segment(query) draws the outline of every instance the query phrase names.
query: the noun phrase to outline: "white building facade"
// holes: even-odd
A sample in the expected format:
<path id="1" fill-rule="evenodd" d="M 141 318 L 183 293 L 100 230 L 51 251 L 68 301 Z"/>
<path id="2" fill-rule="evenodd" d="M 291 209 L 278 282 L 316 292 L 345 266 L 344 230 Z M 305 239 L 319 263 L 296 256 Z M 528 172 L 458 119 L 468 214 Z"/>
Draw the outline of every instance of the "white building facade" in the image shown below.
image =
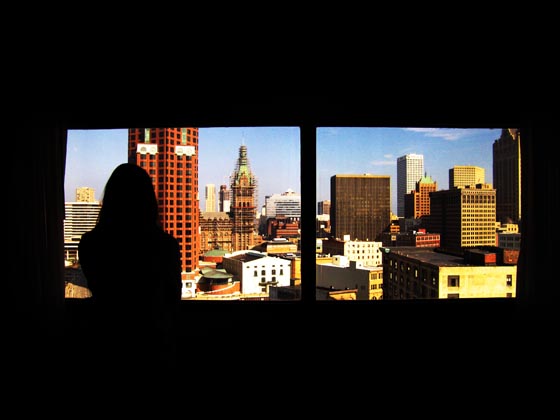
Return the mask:
<path id="1" fill-rule="evenodd" d="M 241 295 L 262 294 L 269 294 L 269 286 L 290 286 L 291 262 L 287 259 L 269 256 L 265 253 L 254 251 L 241 250 L 230 254 L 226 254 L 223 258 L 223 268 L 229 273 L 233 274 L 235 279 L 241 281 Z"/>

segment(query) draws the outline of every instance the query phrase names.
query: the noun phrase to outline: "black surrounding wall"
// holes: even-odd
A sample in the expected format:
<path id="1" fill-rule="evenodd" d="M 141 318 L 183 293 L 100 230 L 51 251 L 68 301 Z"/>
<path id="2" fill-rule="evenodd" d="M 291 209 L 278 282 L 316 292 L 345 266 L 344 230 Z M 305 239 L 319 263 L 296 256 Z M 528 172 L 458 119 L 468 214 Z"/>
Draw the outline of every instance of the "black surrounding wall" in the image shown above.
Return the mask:
<path id="1" fill-rule="evenodd" d="M 452 107 L 448 100 L 444 106 L 416 106 L 415 101 L 384 102 L 384 106 L 344 98 L 295 96 L 235 100 L 203 101 L 164 110 L 155 107 L 130 110 L 76 105 L 71 111 L 24 112 L 13 119 L 19 124 L 12 134 L 15 154 L 9 191 L 6 202 L 13 204 L 4 219 L 9 224 L 15 211 L 15 255 L 11 258 L 12 270 L 4 280 L 13 296 L 4 299 L 9 309 L 11 339 L 19 340 L 16 350 L 32 356 L 44 343 L 63 342 L 63 347 L 53 345 L 57 353 L 69 352 L 68 340 L 88 316 L 88 307 L 78 302 L 65 302 L 63 298 L 57 249 L 35 246 L 36 256 L 27 252 L 29 241 L 59 241 L 58 233 L 49 231 L 45 222 L 53 210 L 48 204 L 62 202 L 62 197 L 50 197 L 48 193 L 60 189 L 48 187 L 52 174 L 62 170 L 50 147 L 62 144 L 51 140 L 67 129 L 82 129 L 160 126 L 297 126 L 301 127 L 302 197 L 302 280 L 315 279 L 315 126 L 520 127 L 522 131 L 522 189 L 523 193 L 522 246 L 518 267 L 518 299 L 500 299 L 397 302 L 315 302 L 314 281 L 303 281 L 302 302 L 261 302 L 225 303 L 189 302 L 183 306 L 184 329 L 181 336 L 182 350 L 201 355 L 221 351 L 231 354 L 246 354 L 247 350 L 262 356 L 270 347 L 290 358 L 298 354 L 308 363 L 326 362 L 324 354 L 331 354 L 334 347 L 346 348 L 350 354 L 364 348 L 376 348 L 375 357 L 383 358 L 410 342 L 455 342 L 473 349 L 503 340 L 503 347 L 513 344 L 512 337 L 536 338 L 530 326 L 534 321 L 555 324 L 559 317 L 557 269 L 554 264 L 552 235 L 559 209 L 558 202 L 559 168 L 546 145 L 556 136 L 551 113 L 512 106 L 497 108 Z M 32 263 L 36 260 L 44 261 L 38 266 Z"/>

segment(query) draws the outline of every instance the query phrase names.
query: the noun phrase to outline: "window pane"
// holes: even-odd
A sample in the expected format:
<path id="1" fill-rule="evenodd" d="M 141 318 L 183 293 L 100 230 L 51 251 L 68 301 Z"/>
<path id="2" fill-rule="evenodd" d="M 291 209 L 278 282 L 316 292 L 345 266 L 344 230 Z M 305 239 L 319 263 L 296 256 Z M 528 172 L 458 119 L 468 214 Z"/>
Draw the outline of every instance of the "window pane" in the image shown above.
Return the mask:
<path id="1" fill-rule="evenodd" d="M 141 128 L 98 130 L 69 130 L 65 187 L 66 201 L 65 238 L 66 297 L 81 298 L 90 296 L 87 280 L 80 270 L 78 246 L 82 234 L 94 227 L 102 204 L 104 186 L 113 170 L 121 163 L 132 162 L 144 168 L 151 175 L 158 202 L 162 226 L 177 239 L 181 247 L 183 300 L 300 300 L 301 256 L 300 136 L 299 127 L 260 127 L 190 128 Z M 255 260 L 263 269 L 261 278 L 253 276 Z M 176 176 L 175 168 L 188 168 L 187 177 Z M 184 229 L 182 220 L 188 220 L 188 229 Z M 281 268 L 276 273 L 272 266 Z"/>
<path id="2" fill-rule="evenodd" d="M 519 224 L 521 217 L 520 130 L 514 128 L 492 129 L 374 127 L 319 127 L 317 131 L 317 175 L 316 280 L 318 300 L 355 300 L 508 297 L 515 288 L 520 238 Z"/>

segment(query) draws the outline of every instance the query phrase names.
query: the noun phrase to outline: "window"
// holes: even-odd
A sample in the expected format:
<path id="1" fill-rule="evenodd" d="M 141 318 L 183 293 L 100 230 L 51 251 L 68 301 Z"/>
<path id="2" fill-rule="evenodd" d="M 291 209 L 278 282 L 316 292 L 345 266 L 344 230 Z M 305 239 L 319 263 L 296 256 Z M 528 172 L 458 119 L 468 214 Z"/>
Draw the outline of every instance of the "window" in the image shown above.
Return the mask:
<path id="1" fill-rule="evenodd" d="M 459 276 L 448 276 L 448 287 L 459 287 L 460 285 L 460 280 Z"/>
<path id="2" fill-rule="evenodd" d="M 513 84 L 512 91 L 497 96 L 492 87 L 476 96 L 477 102 L 466 109 L 462 95 L 429 95 L 441 105 L 430 105 L 423 96 L 417 100 L 401 91 L 395 95 L 399 102 L 386 103 L 383 97 L 361 102 L 359 98 L 341 102 L 326 96 L 319 101 L 297 98 L 288 101 L 258 100 L 251 105 L 243 98 L 236 98 L 234 106 L 198 104 L 198 100 L 186 100 L 183 115 L 187 115 L 188 123 L 200 124 L 200 114 L 204 122 L 214 126 L 269 123 L 288 124 L 302 127 L 302 245 L 302 278 L 314 278 L 315 272 L 314 257 L 316 242 L 312 232 L 306 236 L 315 220 L 315 182 L 308 182 L 316 175 L 315 127 L 320 126 L 374 126 L 385 123 L 412 124 L 429 127 L 434 124 L 474 127 L 481 126 L 513 126 L 521 121 L 527 129 L 527 141 L 522 144 L 525 153 L 523 167 L 524 188 L 531 187 L 531 194 L 523 195 L 523 238 L 521 242 L 524 264 L 520 266 L 512 285 L 513 299 L 459 299 L 442 299 L 443 279 L 436 268 L 428 267 L 426 284 L 434 301 L 425 303 L 393 302 L 386 298 L 398 297 L 399 290 L 385 288 L 384 304 L 356 305 L 352 302 L 329 304 L 315 304 L 315 288 L 302 282 L 302 304 L 272 305 L 254 301 L 241 305 L 228 303 L 225 310 L 215 310 L 214 302 L 185 305 L 182 355 L 189 354 L 193 332 L 204 349 L 212 350 L 210 338 L 215 337 L 216 329 L 192 328 L 192 319 L 205 317 L 208 325 L 221 325 L 226 317 L 228 324 L 224 330 L 229 338 L 237 337 L 229 329 L 232 324 L 243 330 L 247 319 L 282 319 L 295 333 L 284 334 L 287 351 L 294 342 L 289 340 L 313 329 L 319 347 L 328 341 L 334 320 L 337 324 L 356 325 L 353 331 L 379 323 L 388 326 L 375 334 L 381 339 L 395 326 L 406 326 L 394 319 L 416 319 L 409 316 L 430 314 L 450 318 L 479 319 L 469 338 L 485 337 L 477 327 L 486 328 L 488 318 L 499 320 L 503 333 L 497 338 L 487 337 L 494 343 L 507 339 L 501 345 L 506 355 L 511 343 L 506 337 L 518 336 L 518 319 L 541 319 L 552 321 L 558 319 L 557 290 L 558 285 L 548 258 L 554 248 L 553 233 L 547 225 L 559 211 L 557 200 L 551 200 L 557 168 L 553 154 L 543 152 L 556 132 L 552 111 L 533 111 Z M 60 128 L 58 121 L 66 121 L 69 129 L 103 129 L 123 125 L 143 126 L 138 117 L 122 117 L 123 109 L 112 111 L 105 106 L 96 111 L 76 105 L 71 113 L 52 111 L 39 113 L 23 130 L 13 127 L 18 133 L 13 142 L 16 154 L 33 167 L 33 171 L 16 171 L 18 184 L 8 183 L 10 203 L 17 207 L 15 226 L 23 241 L 15 243 L 14 264 L 17 281 L 10 282 L 23 306 L 24 323 L 20 324 L 28 332 L 29 320 L 35 321 L 34 315 L 52 314 L 54 298 L 60 295 L 61 272 L 53 260 L 64 246 L 51 232 L 59 232 L 62 216 L 51 213 L 63 205 L 64 197 L 49 188 L 61 182 L 60 160 L 53 159 L 52 127 Z M 262 325 L 259 334 L 254 334 L 255 323 L 238 340 L 244 351 L 259 347 L 264 337 L 276 337 L 278 332 Z M 79 327 L 84 305 L 73 299 L 65 303 L 75 325 Z M 364 340 L 355 340 L 356 334 L 343 334 L 343 345 L 351 349 Z M 441 334 L 422 329 L 416 323 L 408 330 L 434 339 Z M 165 126 L 179 126 L 177 114 L 169 118 L 161 115 L 156 119 L 166 122 Z M 301 356 L 312 364 L 315 346 Z M 506 288 L 504 275 L 498 278 L 501 289 Z M 537 275 L 540 267 L 548 267 L 543 275 Z M 35 302 L 40 303 L 41 311 L 34 312 Z M 57 360 L 48 360 L 49 365 L 58 365 Z M 439 340 L 429 350 L 442 344 Z M 38 342 L 33 334 L 32 344 Z M 39 183 L 36 178 L 49 181 Z M 44 356 L 36 360 L 48 361 Z M 336 306 L 333 311 L 324 308 Z"/>
<path id="3" fill-rule="evenodd" d="M 352 126 L 323 126 L 316 128 L 316 209 L 321 209 L 320 203 L 329 202 L 329 214 L 317 214 L 317 223 L 328 219 L 331 231 L 316 228 L 316 240 L 333 248 L 350 240 L 368 245 L 379 243 L 380 266 L 384 267 L 384 281 L 404 292 L 394 295 L 414 299 L 425 297 L 417 285 L 419 270 L 457 266 L 455 272 L 468 274 L 473 281 L 462 284 L 462 296 L 502 298 L 500 275 L 488 276 L 491 258 L 483 253 L 501 254 L 497 247 L 497 226 L 521 224 L 521 131 L 518 127 L 490 128 L 475 128 L 384 126 L 376 127 Z M 460 287 L 459 274 L 447 277 L 447 287 Z M 320 270 L 316 280 L 318 285 L 327 282 L 328 270 Z M 399 277 L 394 280 L 389 268 L 393 265 L 399 269 Z M 350 281 L 351 273 L 344 267 L 338 267 L 340 272 Z M 344 256 L 349 260 L 360 261 L 359 257 L 348 251 Z M 495 266 L 505 267 L 509 265 L 494 258 Z M 437 281 L 434 275 L 431 283 L 436 287 Z M 466 251 L 471 251 L 459 261 Z M 480 288 L 480 282 L 488 284 Z"/>
<path id="4" fill-rule="evenodd" d="M 101 204 L 103 188 L 114 168 L 126 160 L 142 163 L 148 157 L 150 167 L 158 166 L 161 175 L 154 187 L 158 198 L 186 195 L 189 200 L 159 200 L 162 225 L 182 243 L 189 243 L 189 252 L 183 252 L 183 284 L 195 282 L 200 278 L 200 266 L 221 268 L 222 262 L 206 254 L 216 250 L 223 251 L 221 258 L 235 258 L 235 254 L 246 253 L 268 244 L 261 257 L 274 253 L 288 264 L 301 264 L 301 252 L 300 135 L 298 127 L 265 127 L 189 128 L 191 135 L 181 137 L 178 128 L 156 128 L 99 130 L 68 130 L 67 163 L 65 177 L 65 201 L 73 201 L 77 186 L 86 186 L 91 189 L 91 200 Z M 251 298 L 257 285 L 253 275 L 243 279 L 243 272 L 234 272 L 239 283 L 246 282 L 245 287 L 231 288 L 230 300 L 245 300 L 244 289 Z M 302 282 L 299 270 L 290 270 L 293 276 L 286 278 L 281 267 L 277 287 L 290 288 Z M 174 160 L 187 156 L 187 177 L 174 177 Z M 221 193 L 217 188 L 209 208 L 205 208 L 204 190 L 209 183 L 225 188 Z M 77 248 L 82 231 L 76 231 L 65 243 L 65 248 Z M 278 253 L 275 240 L 286 237 L 291 248 Z M 173 219 L 188 220 L 189 229 L 173 229 Z M 291 214 L 283 210 L 276 215 L 276 209 L 289 200 Z M 159 145 L 152 147 L 144 145 L 144 139 L 152 140 L 159 137 Z M 271 229 L 276 219 L 285 225 L 287 229 Z M 190 292 L 183 298 L 191 300 L 198 298 Z M 266 290 L 261 299 L 269 301 L 270 297 Z M 211 295 L 204 296 L 204 291 L 196 290 L 205 299 L 211 299 Z M 79 255 L 74 251 L 74 262 L 79 264 Z M 261 271 L 261 276 L 266 276 L 267 268 L 266 264 Z M 222 215 L 217 218 L 222 221 L 215 223 L 217 211 Z M 78 296 L 73 286 L 72 297 Z M 227 298 L 222 293 L 220 300 Z M 85 277 L 81 284 L 87 284 Z"/>

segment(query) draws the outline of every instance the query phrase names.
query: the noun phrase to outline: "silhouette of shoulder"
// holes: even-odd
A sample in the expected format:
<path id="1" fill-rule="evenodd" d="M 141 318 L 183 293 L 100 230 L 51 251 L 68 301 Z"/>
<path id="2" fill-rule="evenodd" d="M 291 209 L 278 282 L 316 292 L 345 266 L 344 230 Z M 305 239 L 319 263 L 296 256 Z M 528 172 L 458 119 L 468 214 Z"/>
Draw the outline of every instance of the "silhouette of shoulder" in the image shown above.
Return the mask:
<path id="1" fill-rule="evenodd" d="M 95 301 L 102 303 L 109 303 L 113 301 L 134 300 L 140 305 L 157 298 L 167 301 L 180 298 L 181 281 L 180 276 L 180 263 L 179 244 L 173 236 L 161 230 L 154 228 L 125 233 L 109 231 L 99 228 L 95 228 L 82 236 L 79 248 L 81 266 Z"/>

